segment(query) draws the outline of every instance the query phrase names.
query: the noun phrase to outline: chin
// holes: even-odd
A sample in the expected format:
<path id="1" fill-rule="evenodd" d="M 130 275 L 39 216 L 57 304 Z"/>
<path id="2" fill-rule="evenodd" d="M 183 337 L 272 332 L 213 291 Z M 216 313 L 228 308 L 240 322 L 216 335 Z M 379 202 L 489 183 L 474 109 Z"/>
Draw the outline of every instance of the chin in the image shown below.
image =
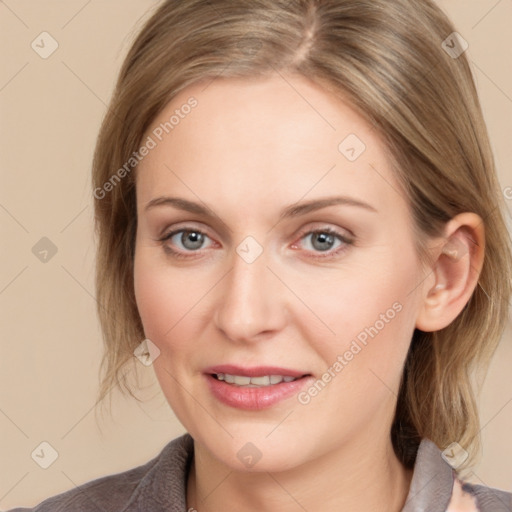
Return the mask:
<path id="1" fill-rule="evenodd" d="M 193 438 L 208 450 L 213 458 L 233 471 L 253 473 L 264 472 L 281 472 L 299 466 L 305 462 L 304 451 L 308 451 L 307 447 L 297 448 L 297 443 L 287 443 L 278 437 L 271 439 L 265 438 L 270 430 L 265 427 L 263 432 L 257 432 L 254 428 L 254 436 L 250 433 L 240 434 L 230 437 L 226 434 L 219 438 L 200 432 L 187 429 Z M 289 432 L 284 438 L 293 439 Z"/>

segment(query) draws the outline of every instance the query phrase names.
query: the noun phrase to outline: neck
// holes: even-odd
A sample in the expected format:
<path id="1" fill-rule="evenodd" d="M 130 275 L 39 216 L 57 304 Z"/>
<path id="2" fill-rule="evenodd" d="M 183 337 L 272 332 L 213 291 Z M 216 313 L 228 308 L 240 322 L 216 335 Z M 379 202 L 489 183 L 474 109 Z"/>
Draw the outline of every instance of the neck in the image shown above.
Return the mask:
<path id="1" fill-rule="evenodd" d="M 410 487 L 413 471 L 406 469 L 396 457 L 390 439 L 372 440 L 368 438 L 344 445 L 298 467 L 278 472 L 241 472 L 232 470 L 213 457 L 205 447 L 196 442 L 194 459 L 191 465 L 187 486 L 187 510 L 194 509 L 200 512 L 217 512 L 223 510 L 236 510 L 265 512 L 269 511 L 295 512 L 300 509 L 311 511 L 335 512 L 342 510 L 349 512 L 375 512 L 379 511 L 400 512 L 404 506 Z"/>

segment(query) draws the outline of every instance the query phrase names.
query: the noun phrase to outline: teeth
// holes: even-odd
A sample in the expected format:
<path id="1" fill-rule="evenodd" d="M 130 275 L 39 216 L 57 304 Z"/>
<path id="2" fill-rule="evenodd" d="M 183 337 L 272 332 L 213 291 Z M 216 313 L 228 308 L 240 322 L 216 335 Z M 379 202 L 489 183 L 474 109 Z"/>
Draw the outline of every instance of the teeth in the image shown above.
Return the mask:
<path id="1" fill-rule="evenodd" d="M 278 384 L 282 382 L 290 382 L 296 380 L 296 378 L 289 376 L 274 375 L 255 377 L 241 376 L 220 373 L 216 374 L 217 379 L 237 386 L 252 387 L 263 387 Z"/>
<path id="2" fill-rule="evenodd" d="M 270 376 L 262 376 L 260 377 L 254 377 L 250 378 L 250 383 L 256 385 L 262 386 L 266 386 L 270 385 Z M 239 377 L 236 377 L 235 380 L 236 385 L 241 383 L 238 381 Z"/>

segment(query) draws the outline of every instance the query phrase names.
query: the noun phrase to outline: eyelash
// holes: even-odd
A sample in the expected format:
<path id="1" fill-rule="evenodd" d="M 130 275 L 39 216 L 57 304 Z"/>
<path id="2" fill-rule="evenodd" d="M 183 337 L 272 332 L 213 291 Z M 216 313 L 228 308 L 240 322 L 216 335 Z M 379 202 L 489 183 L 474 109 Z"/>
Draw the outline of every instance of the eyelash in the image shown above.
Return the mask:
<path id="1" fill-rule="evenodd" d="M 301 240 L 307 236 L 314 234 L 328 234 L 333 236 L 341 241 L 343 245 L 337 249 L 321 252 L 320 251 L 318 256 L 313 256 L 314 259 L 331 259 L 348 249 L 349 246 L 354 244 L 354 240 L 329 227 L 327 227 L 301 232 L 299 240 Z M 184 227 L 170 232 L 156 240 L 162 243 L 170 239 L 175 235 L 179 233 L 188 232 L 198 233 L 205 236 L 209 236 L 206 233 L 199 229 L 191 227 Z M 165 245 L 164 250 L 173 257 L 179 259 L 188 259 L 192 256 L 188 255 L 170 248 L 171 247 Z M 197 251 L 187 251 L 192 254 L 200 252 L 199 250 Z"/>

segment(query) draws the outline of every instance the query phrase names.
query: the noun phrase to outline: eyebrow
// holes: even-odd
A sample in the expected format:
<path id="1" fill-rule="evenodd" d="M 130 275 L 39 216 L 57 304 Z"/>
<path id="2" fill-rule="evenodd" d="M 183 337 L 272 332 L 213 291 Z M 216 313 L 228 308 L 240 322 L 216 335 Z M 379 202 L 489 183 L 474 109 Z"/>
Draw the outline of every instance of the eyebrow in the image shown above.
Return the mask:
<path id="1" fill-rule="evenodd" d="M 293 218 L 324 208 L 335 205 L 339 205 L 357 207 L 373 212 L 378 213 L 376 209 L 368 203 L 352 197 L 346 196 L 334 196 L 318 199 L 316 199 L 300 203 L 293 204 L 285 208 L 280 212 L 279 221 L 286 219 Z M 183 198 L 166 196 L 162 196 L 153 199 L 148 202 L 144 209 L 146 211 L 159 206 L 171 206 L 181 210 L 200 215 L 217 217 L 209 207 L 200 204 Z"/>

